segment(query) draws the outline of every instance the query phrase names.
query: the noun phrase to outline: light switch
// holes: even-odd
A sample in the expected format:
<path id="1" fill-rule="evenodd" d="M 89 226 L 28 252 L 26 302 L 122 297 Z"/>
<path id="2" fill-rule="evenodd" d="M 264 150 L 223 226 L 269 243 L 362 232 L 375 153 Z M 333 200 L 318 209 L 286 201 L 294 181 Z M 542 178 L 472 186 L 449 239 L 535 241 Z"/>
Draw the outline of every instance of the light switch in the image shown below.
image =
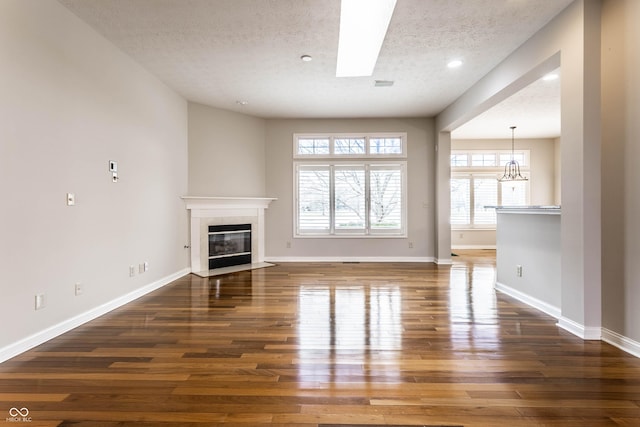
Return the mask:
<path id="1" fill-rule="evenodd" d="M 75 194 L 73 193 L 67 193 L 67 205 L 70 206 L 74 206 L 75 204 Z"/>

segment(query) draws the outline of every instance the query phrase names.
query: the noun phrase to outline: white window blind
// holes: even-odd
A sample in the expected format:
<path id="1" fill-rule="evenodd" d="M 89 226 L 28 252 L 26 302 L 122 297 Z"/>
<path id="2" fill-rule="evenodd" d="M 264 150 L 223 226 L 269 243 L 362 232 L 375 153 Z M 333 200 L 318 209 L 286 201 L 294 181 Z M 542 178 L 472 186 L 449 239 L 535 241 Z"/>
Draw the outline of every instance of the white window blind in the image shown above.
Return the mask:
<path id="1" fill-rule="evenodd" d="M 364 166 L 359 167 L 351 166 L 335 166 L 334 171 L 335 183 L 334 187 L 335 211 L 335 231 L 348 230 L 364 230 L 366 218 L 365 193 L 366 191 Z"/>
<path id="2" fill-rule="evenodd" d="M 297 173 L 297 200 L 298 232 L 329 232 L 331 220 L 330 197 L 330 170 L 329 166 L 317 166 L 299 166 Z"/>
<path id="3" fill-rule="evenodd" d="M 499 183 L 496 179 L 503 174 L 504 165 L 512 159 L 512 155 L 519 162 L 523 175 L 529 177 L 529 150 L 516 151 L 513 155 L 510 150 L 452 150 L 450 158 L 452 172 L 451 187 L 451 216 L 450 221 L 453 228 L 494 228 L 496 223 L 496 216 L 495 209 L 484 207 L 500 205 L 509 206 L 527 205 L 529 200 L 529 181 L 523 181 Z"/>
<path id="4" fill-rule="evenodd" d="M 381 231 L 385 230 L 399 232 L 402 228 L 403 197 L 402 184 L 402 170 L 396 166 L 372 165 L 370 169 L 370 224 L 372 229 Z"/>
<path id="5" fill-rule="evenodd" d="M 480 177 L 473 178 L 473 198 L 474 208 L 473 223 L 476 225 L 494 225 L 496 222 L 496 216 L 495 209 L 489 208 L 485 208 L 485 206 L 496 206 L 498 199 L 498 188 L 496 179 L 493 177 L 484 178 Z"/>
<path id="6" fill-rule="evenodd" d="M 336 162 L 338 163 L 326 165 L 296 163 L 296 236 L 358 235 L 362 236 L 375 235 L 402 236 L 406 235 L 406 162 L 392 163 L 377 163 L 365 162 L 358 164 Z"/>
<path id="7" fill-rule="evenodd" d="M 527 181 L 514 181 L 510 182 L 501 182 L 501 205 L 510 206 L 521 206 L 527 204 Z"/>
<path id="8" fill-rule="evenodd" d="M 496 223 L 496 214 L 494 208 L 485 208 L 485 206 L 507 205 L 511 206 L 526 205 L 528 201 L 528 181 L 507 182 L 501 183 L 492 175 L 468 173 L 456 173 L 451 180 L 451 225 L 455 228 L 494 228 Z"/>
<path id="9" fill-rule="evenodd" d="M 451 225 L 471 225 L 471 177 L 451 178 Z"/>

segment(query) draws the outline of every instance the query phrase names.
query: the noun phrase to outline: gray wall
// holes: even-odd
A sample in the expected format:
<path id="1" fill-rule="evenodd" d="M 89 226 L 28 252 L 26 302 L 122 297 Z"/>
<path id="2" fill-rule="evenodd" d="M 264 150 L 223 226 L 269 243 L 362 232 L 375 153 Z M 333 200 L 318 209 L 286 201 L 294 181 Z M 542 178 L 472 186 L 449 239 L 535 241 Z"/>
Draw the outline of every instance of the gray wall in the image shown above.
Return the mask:
<path id="1" fill-rule="evenodd" d="M 257 197 L 265 197 L 265 120 L 230 111 L 223 110 L 194 103 L 189 103 L 188 111 L 189 147 L 189 195 L 194 196 Z"/>
<path id="2" fill-rule="evenodd" d="M 272 203 L 266 214 L 267 241 L 266 252 L 267 258 L 273 260 L 314 259 L 423 259 L 433 257 L 434 229 L 433 225 L 434 147 L 433 120 L 420 118 L 404 119 L 303 120 L 268 120 L 266 137 L 267 181 L 267 196 L 279 198 L 276 202 Z M 293 133 L 320 133 L 375 132 L 407 132 L 408 172 L 408 238 L 367 238 L 351 239 L 329 238 L 293 238 L 294 225 L 293 220 Z M 413 248 L 408 247 L 411 241 Z"/>
<path id="3" fill-rule="evenodd" d="M 602 209 L 603 225 L 603 325 L 608 331 L 608 339 L 617 339 L 616 334 L 636 340 L 638 354 L 640 355 L 640 236 L 640 171 L 638 166 L 640 157 L 640 77 L 640 52 L 637 47 L 640 36 L 640 2 L 633 0 L 607 0 L 603 2 L 602 19 L 602 79 L 603 83 L 602 118 L 603 139 L 602 143 L 603 191 Z"/>
<path id="4" fill-rule="evenodd" d="M 183 245 L 188 241 L 186 211 L 180 197 L 187 191 L 187 103 L 54 0 L 1 0 L 0 7 L 0 167 L 3 177 L 0 181 L 3 204 L 0 213 L 0 293 L 3 297 L 0 318 L 0 350 L 129 293 L 182 271 L 189 265 Z M 108 168 L 108 160 L 118 160 L 120 181 L 113 184 Z M 46 307 L 35 312 L 34 299 L 37 293 L 46 293 Z M 66 206 L 67 192 L 76 194 L 76 206 Z M 138 274 L 138 264 L 149 261 L 149 272 Z M 84 288 L 84 295 L 75 296 L 74 288 L 78 281 Z M 136 276 L 129 277 L 129 265 L 136 265 Z"/>

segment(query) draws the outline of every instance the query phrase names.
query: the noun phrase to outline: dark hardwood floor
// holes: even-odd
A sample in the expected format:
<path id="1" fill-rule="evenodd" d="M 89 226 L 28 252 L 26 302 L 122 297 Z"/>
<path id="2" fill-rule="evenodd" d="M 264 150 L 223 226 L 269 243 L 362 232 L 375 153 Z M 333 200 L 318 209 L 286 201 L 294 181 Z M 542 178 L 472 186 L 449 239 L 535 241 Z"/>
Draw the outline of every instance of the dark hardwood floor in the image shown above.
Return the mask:
<path id="1" fill-rule="evenodd" d="M 414 425 L 421 426 L 640 426 L 640 360 L 600 341 L 583 341 L 558 328 L 554 319 L 494 291 L 495 260 L 493 251 L 461 252 L 454 259 L 454 266 L 410 263 L 361 264 L 289 264 L 204 279 L 191 275 L 0 365 L 0 421 L 8 425 L 57 426 L 210 426 L 220 424 L 242 426 Z M 26 407 L 31 423 L 24 424 L 9 414 Z"/>

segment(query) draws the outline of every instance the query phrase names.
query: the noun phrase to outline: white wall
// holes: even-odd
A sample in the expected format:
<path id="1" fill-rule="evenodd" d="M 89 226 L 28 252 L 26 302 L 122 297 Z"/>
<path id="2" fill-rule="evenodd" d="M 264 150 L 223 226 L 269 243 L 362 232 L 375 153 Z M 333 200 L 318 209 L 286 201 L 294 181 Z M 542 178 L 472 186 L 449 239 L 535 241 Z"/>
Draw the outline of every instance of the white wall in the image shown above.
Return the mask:
<path id="1" fill-rule="evenodd" d="M 265 120 L 230 111 L 223 110 L 194 103 L 189 103 L 189 196 L 265 197 Z"/>
<path id="2" fill-rule="evenodd" d="M 268 120 L 266 143 L 267 175 L 267 197 L 277 197 L 266 213 L 267 241 L 266 251 L 267 259 L 276 260 L 309 259 L 408 259 L 423 260 L 433 258 L 434 226 L 433 206 L 434 192 L 434 136 L 432 119 L 368 119 Z M 370 238 L 350 239 L 328 238 L 293 238 L 293 187 L 293 133 L 321 133 L 376 132 L 408 132 L 408 163 L 407 167 L 408 185 L 408 238 Z M 409 248 L 409 242 L 413 242 L 413 248 Z M 287 247 L 287 242 L 291 242 L 291 247 Z"/>
<path id="3" fill-rule="evenodd" d="M 636 354 L 640 356 L 640 237 L 640 171 L 638 166 L 640 157 L 640 96 L 640 52 L 637 47 L 640 36 L 640 3 L 636 0 L 604 0 L 602 15 L 602 127 L 603 131 L 602 156 L 603 177 L 602 183 L 603 248 L 602 252 L 603 268 L 603 325 L 607 331 L 607 338 L 619 342 L 622 335 L 635 341 Z"/>
<path id="4" fill-rule="evenodd" d="M 187 106 L 186 102 L 53 0 L 1 0 L 0 6 L 0 167 L 3 177 L 0 181 L 3 204 L 0 213 L 0 288 L 2 299 L 0 314 L 0 352 L 63 322 L 144 287 L 182 273 L 189 263 L 183 245 L 188 242 L 186 211 L 180 197 L 187 191 Z M 112 184 L 108 160 L 118 160 L 120 181 Z M 46 307 L 35 312 L 33 299 L 37 293 L 46 293 Z M 137 264 L 148 261 L 150 270 L 142 275 L 137 272 Z M 67 192 L 76 193 L 76 206 L 66 206 Z M 85 288 L 82 296 L 73 295 L 76 281 Z M 129 265 L 136 265 L 136 277 L 129 277 Z"/>
<path id="5" fill-rule="evenodd" d="M 555 190 L 556 180 L 555 139 L 516 139 L 516 147 L 520 150 L 530 150 L 530 166 L 531 178 L 529 183 L 530 187 L 530 205 L 554 205 L 556 201 Z M 452 229 L 451 244 L 453 248 L 467 248 L 471 247 L 484 248 L 491 248 L 496 246 L 496 237 L 495 230 L 462 230 Z M 451 139 L 452 150 L 511 150 L 511 140 L 480 139 L 476 140 L 469 140 Z"/>

